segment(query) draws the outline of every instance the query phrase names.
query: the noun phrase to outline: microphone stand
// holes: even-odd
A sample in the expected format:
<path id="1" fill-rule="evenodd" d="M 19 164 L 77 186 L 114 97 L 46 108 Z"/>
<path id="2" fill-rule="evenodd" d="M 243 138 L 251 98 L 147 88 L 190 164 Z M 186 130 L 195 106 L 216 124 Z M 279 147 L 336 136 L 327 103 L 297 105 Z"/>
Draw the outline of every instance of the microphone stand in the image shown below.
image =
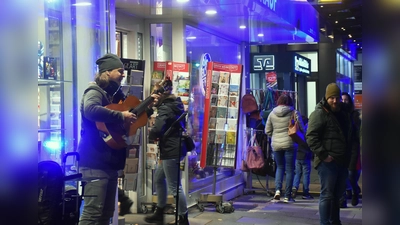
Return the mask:
<path id="1" fill-rule="evenodd" d="M 175 225 L 179 224 L 178 223 L 178 211 L 179 197 L 180 177 L 180 163 L 181 159 L 182 141 L 183 136 L 182 134 L 185 129 L 180 123 L 179 126 L 179 145 L 178 150 L 179 148 L 178 154 L 178 158 L 177 167 L 178 165 L 177 173 L 177 177 L 176 198 L 175 220 Z M 164 137 L 166 137 L 171 133 L 172 129 L 174 129 L 176 125 L 177 124 L 181 122 L 182 120 L 186 118 L 187 112 L 183 112 L 171 125 L 169 129 L 165 132 Z"/>

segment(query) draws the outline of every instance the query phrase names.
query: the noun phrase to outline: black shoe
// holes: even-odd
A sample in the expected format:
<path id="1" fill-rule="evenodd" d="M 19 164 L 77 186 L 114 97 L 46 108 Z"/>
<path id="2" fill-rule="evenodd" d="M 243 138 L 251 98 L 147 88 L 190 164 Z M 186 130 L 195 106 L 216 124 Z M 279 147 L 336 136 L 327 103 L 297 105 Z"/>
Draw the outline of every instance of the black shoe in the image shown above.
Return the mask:
<path id="1" fill-rule="evenodd" d="M 291 196 L 293 199 L 296 198 L 297 194 L 297 190 L 298 189 L 294 188 L 293 187 Z"/>
<path id="2" fill-rule="evenodd" d="M 352 199 L 352 191 L 350 190 L 346 190 L 346 195 L 347 199 Z"/>
<path id="3" fill-rule="evenodd" d="M 154 214 L 149 216 L 147 216 L 143 219 L 148 223 L 154 223 L 162 225 L 164 224 L 164 208 L 156 207 Z"/>
<path id="4" fill-rule="evenodd" d="M 353 207 L 354 206 L 357 206 L 359 203 L 359 195 L 357 194 L 353 194 L 351 203 Z"/>
<path id="5" fill-rule="evenodd" d="M 178 220 L 177 224 L 182 225 L 189 225 L 188 216 L 187 212 L 185 215 L 180 215 L 178 216 Z M 175 224 L 175 220 L 174 220 L 170 222 L 169 221 L 168 225 L 173 225 Z"/>
<path id="6" fill-rule="evenodd" d="M 306 200 L 314 199 L 313 196 L 309 195 L 311 194 L 305 194 L 307 195 L 303 195 L 302 198 L 303 199 L 308 199 Z"/>
<path id="7" fill-rule="evenodd" d="M 120 211 L 119 215 L 122 216 L 126 215 L 127 214 L 131 214 L 131 213 L 130 209 L 133 204 L 133 200 L 132 202 L 129 198 L 128 200 L 121 202 L 120 207 Z"/>
<path id="8" fill-rule="evenodd" d="M 341 199 L 340 202 L 340 208 L 347 208 L 347 199 Z"/>

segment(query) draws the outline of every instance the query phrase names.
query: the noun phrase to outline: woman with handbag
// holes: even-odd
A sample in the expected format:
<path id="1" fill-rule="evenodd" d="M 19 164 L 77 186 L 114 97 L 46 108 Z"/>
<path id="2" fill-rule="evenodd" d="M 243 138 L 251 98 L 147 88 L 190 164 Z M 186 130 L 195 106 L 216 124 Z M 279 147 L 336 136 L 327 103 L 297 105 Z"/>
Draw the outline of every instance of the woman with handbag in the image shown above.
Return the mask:
<path id="1" fill-rule="evenodd" d="M 293 185 L 296 154 L 298 144 L 292 140 L 288 133 L 289 127 L 288 125 L 294 112 L 294 119 L 297 120 L 300 130 L 304 133 L 304 126 L 300 114 L 293 107 L 293 102 L 290 96 L 283 94 L 277 99 L 277 106 L 273 108 L 272 112 L 269 114 L 265 129 L 266 134 L 271 137 L 271 144 L 277 168 L 275 178 L 275 191 L 274 200 L 280 200 L 283 178 L 286 172 L 286 186 L 284 194 L 284 202 L 294 202 L 294 200 L 291 193 Z"/>

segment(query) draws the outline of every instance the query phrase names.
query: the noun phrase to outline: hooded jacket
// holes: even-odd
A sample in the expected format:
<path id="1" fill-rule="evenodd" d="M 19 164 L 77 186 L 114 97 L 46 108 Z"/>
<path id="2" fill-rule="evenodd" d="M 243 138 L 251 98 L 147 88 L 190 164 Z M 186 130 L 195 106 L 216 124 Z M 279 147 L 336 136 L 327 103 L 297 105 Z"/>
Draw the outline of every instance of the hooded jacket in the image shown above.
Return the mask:
<path id="1" fill-rule="evenodd" d="M 104 107 L 114 102 L 117 102 L 123 99 L 116 99 L 116 95 L 112 98 L 111 94 L 101 88 L 96 84 L 91 84 L 84 92 L 80 107 L 81 116 L 82 120 L 81 125 L 81 136 L 78 148 L 80 156 L 80 166 L 94 169 L 111 170 L 120 170 L 124 169 L 127 155 L 126 148 L 116 150 L 109 147 L 102 138 L 101 132 L 96 128 L 96 122 L 112 123 L 117 124 L 123 124 L 124 118 L 122 112 L 108 109 Z M 148 115 L 152 115 L 152 111 L 150 109 L 146 111 Z"/>
<path id="2" fill-rule="evenodd" d="M 296 114 L 296 119 L 299 120 L 299 124 L 301 131 L 305 131 L 303 123 L 299 112 L 295 111 L 293 107 L 282 105 L 277 105 L 272 111 L 269 115 L 267 121 L 265 128 L 265 133 L 271 137 L 271 146 L 274 151 L 286 150 L 291 149 L 297 149 L 297 143 L 293 142 L 291 138 L 288 134 L 288 128 L 290 119 L 293 112 L 293 110 Z"/>
<path id="3" fill-rule="evenodd" d="M 341 117 L 343 126 L 341 126 L 340 122 L 329 108 L 329 106 L 324 98 L 316 106 L 315 110 L 311 114 L 309 120 L 308 127 L 306 135 L 307 143 L 316 156 L 314 159 L 314 166 L 315 168 L 324 160 L 330 155 L 333 157 L 335 162 L 345 167 L 348 167 L 352 156 L 352 142 L 354 141 L 353 126 L 349 114 L 342 110 L 336 113 Z"/>
<path id="4" fill-rule="evenodd" d="M 178 159 L 179 157 L 180 143 L 182 147 L 180 152 L 182 152 L 181 157 L 186 156 L 186 151 L 185 146 L 182 141 L 180 141 L 181 134 L 180 133 L 178 127 L 174 128 L 168 136 L 169 137 L 164 137 L 164 133 L 171 127 L 172 123 L 178 119 L 180 115 L 184 112 L 184 107 L 182 102 L 180 98 L 175 97 L 174 95 L 170 95 L 160 103 L 160 104 L 157 108 L 157 115 L 154 126 L 151 130 L 149 134 L 149 140 L 152 141 L 159 139 L 160 157 L 161 160 L 172 159 Z"/>

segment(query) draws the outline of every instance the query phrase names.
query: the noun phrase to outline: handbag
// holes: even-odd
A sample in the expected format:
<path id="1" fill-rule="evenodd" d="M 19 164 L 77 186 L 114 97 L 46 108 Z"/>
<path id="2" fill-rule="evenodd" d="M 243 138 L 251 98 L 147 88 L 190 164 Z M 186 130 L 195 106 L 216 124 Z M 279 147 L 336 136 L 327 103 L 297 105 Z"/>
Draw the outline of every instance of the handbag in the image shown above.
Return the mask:
<path id="1" fill-rule="evenodd" d="M 251 172 L 256 175 L 260 176 L 264 176 L 275 177 L 276 169 L 277 168 L 276 165 L 275 161 L 272 156 L 272 152 L 270 144 L 270 138 L 267 137 L 267 141 L 266 142 L 263 146 L 264 146 L 264 149 L 267 149 L 266 154 L 267 156 L 265 160 L 264 167 L 260 169 L 252 169 Z"/>
<path id="2" fill-rule="evenodd" d="M 247 146 L 247 151 L 246 160 L 247 168 L 252 169 L 258 169 L 263 168 L 265 162 L 264 159 L 264 155 L 260 145 L 258 145 L 256 140 L 256 134 L 254 134 L 252 140 L 251 138 L 250 143 L 248 147 Z"/>
<path id="3" fill-rule="evenodd" d="M 195 144 L 192 138 L 188 135 L 183 135 L 183 141 L 186 147 L 187 152 L 188 151 L 191 151 L 195 149 Z"/>
<path id="4" fill-rule="evenodd" d="M 292 140 L 298 144 L 306 146 L 307 144 L 305 140 L 305 137 L 299 126 L 299 121 L 296 115 L 296 110 L 293 110 L 291 117 L 289 121 L 288 131 L 288 135 L 292 138 Z"/>

